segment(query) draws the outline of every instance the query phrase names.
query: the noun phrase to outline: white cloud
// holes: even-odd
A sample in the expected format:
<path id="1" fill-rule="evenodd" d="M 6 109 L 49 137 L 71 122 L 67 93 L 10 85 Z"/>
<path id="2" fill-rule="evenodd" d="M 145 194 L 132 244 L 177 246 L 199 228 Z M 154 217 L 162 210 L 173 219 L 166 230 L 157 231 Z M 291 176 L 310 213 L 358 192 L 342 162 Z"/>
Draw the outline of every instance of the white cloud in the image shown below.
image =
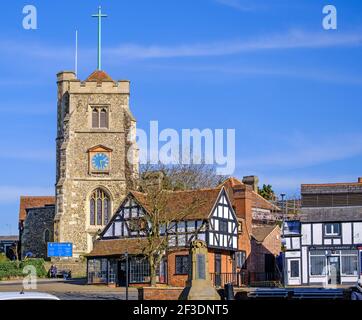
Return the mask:
<path id="1" fill-rule="evenodd" d="M 22 196 L 43 196 L 54 195 L 54 188 L 46 187 L 38 187 L 30 186 L 26 187 L 22 186 L 8 186 L 4 185 L 6 186 L 0 186 L 0 203 L 9 203 L 19 201 L 21 195 Z"/>
<path id="2" fill-rule="evenodd" d="M 273 50 L 307 48 L 320 48 L 343 47 L 360 46 L 362 43 L 362 32 L 346 33 L 308 32 L 301 30 L 291 30 L 287 32 L 279 34 L 272 34 L 261 36 L 256 36 L 251 39 L 233 39 L 203 43 L 190 43 L 170 45 L 164 45 L 156 44 L 146 45 L 130 43 L 103 49 L 104 59 L 114 64 L 125 59 L 143 59 L 166 58 L 218 56 L 232 55 L 247 52 Z M 4 55 L 8 54 L 10 58 L 22 56 L 40 59 L 43 64 L 46 61 L 56 61 L 61 62 L 68 61 L 72 63 L 74 59 L 74 49 L 70 47 L 58 47 L 54 45 L 38 43 L 36 44 L 21 43 L 10 41 L 2 41 L 0 44 L 0 50 Z M 95 54 L 95 50 L 84 48 L 79 52 L 83 63 L 91 61 Z"/>
<path id="3" fill-rule="evenodd" d="M 303 48 L 322 48 L 339 47 L 360 46 L 362 43 L 362 33 L 332 33 L 323 32 L 317 33 L 313 33 L 295 30 L 286 33 L 277 35 L 270 35 L 256 38 L 252 40 L 233 40 L 205 43 L 197 43 L 171 46 L 153 45 L 145 46 L 134 44 L 127 44 L 112 48 L 106 48 L 103 53 L 115 61 L 122 58 L 131 59 L 168 58 L 185 57 L 218 56 L 240 54 L 238 53 L 266 50 L 294 49 Z"/>

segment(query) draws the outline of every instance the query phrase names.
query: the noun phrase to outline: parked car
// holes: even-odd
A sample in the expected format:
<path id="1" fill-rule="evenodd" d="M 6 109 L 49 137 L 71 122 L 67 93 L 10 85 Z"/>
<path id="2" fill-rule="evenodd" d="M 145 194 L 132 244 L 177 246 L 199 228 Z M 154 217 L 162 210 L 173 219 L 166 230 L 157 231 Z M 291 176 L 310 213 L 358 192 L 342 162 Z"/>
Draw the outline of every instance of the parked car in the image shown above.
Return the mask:
<path id="1" fill-rule="evenodd" d="M 53 295 L 47 293 L 35 292 L 0 292 L 0 301 L 9 300 L 60 300 L 59 298 Z"/>

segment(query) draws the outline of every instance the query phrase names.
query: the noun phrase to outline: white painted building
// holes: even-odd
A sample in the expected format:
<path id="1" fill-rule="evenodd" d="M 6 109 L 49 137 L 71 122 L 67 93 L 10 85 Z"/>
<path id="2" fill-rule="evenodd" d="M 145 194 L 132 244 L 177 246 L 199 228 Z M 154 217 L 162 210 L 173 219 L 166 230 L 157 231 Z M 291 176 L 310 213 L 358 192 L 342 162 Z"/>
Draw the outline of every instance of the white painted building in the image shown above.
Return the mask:
<path id="1" fill-rule="evenodd" d="M 285 276 L 287 285 L 320 285 L 355 284 L 361 275 L 362 251 L 362 182 L 360 178 L 358 183 L 311 185 L 302 185 L 302 213 L 299 220 L 286 221 L 283 226 L 285 250 Z"/>

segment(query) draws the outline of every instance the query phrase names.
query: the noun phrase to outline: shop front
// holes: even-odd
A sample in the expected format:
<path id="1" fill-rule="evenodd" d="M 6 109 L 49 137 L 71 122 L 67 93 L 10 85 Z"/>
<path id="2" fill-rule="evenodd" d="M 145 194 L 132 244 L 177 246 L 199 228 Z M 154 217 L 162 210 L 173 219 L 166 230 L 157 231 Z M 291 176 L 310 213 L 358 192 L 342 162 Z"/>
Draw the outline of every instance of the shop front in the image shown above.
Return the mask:
<path id="1" fill-rule="evenodd" d="M 337 246 L 322 246 L 320 247 L 310 247 L 308 257 L 309 283 L 312 284 L 334 285 L 356 283 L 360 274 L 359 250 L 355 247 Z"/>
<path id="2" fill-rule="evenodd" d="M 126 286 L 128 280 L 129 285 L 137 285 L 150 283 L 150 270 L 147 258 L 137 255 L 129 255 L 127 259 L 125 255 L 122 255 L 116 258 L 112 257 L 103 257 L 101 258 L 97 257 L 91 258 L 93 257 L 88 258 L 87 270 L 88 280 L 88 284 L 105 284 L 111 286 Z M 160 266 L 157 270 L 157 277 L 158 283 L 166 283 L 167 279 L 167 264 L 166 260 L 162 260 Z M 127 268 L 128 270 L 128 279 L 127 278 Z"/>

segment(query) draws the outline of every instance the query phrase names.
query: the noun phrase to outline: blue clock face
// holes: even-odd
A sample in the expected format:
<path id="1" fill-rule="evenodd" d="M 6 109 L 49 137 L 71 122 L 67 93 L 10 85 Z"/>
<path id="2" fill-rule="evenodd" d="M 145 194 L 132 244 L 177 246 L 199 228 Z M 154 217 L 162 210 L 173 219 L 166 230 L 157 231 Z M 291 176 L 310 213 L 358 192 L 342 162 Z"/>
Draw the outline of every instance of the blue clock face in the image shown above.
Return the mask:
<path id="1" fill-rule="evenodd" d="M 103 171 L 107 169 L 109 165 L 109 159 L 107 155 L 103 153 L 98 153 L 94 155 L 92 159 L 92 165 L 96 170 Z"/>

